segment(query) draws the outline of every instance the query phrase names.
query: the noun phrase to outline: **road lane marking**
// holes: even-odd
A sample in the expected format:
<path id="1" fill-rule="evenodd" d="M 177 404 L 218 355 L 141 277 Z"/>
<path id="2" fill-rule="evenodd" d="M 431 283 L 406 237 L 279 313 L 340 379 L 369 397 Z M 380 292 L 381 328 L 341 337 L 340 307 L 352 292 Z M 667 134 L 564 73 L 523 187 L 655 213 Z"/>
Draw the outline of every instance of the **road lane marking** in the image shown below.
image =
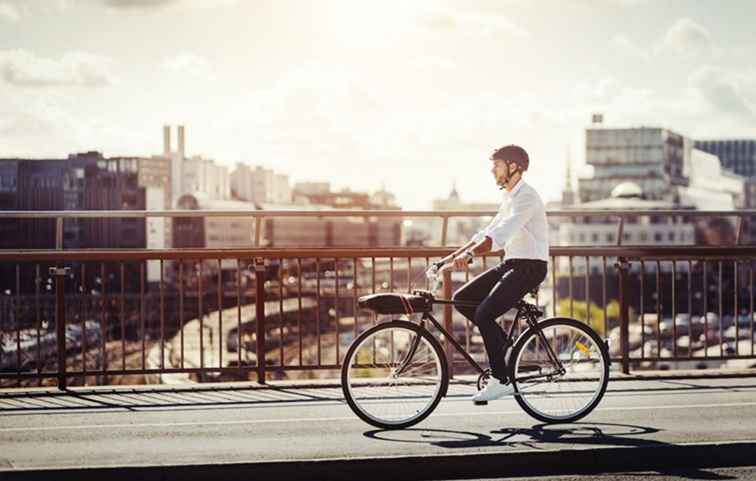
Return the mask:
<path id="1" fill-rule="evenodd" d="M 110 424 L 78 425 L 0 428 L 0 432 L 60 431 L 65 430 L 108 429 L 132 428 L 167 427 L 225 425 L 245 425 L 285 423 L 348 421 L 360 421 L 355 415 L 338 417 L 265 419 L 245 420 L 213 421 L 176 422 L 168 423 L 132 423 Z M 649 406 L 613 407 L 596 408 L 593 412 L 631 411 L 681 409 L 720 408 L 756 406 L 756 402 L 741 402 L 739 403 L 696 404 Z M 433 418 L 442 417 L 479 416 L 526 414 L 522 410 L 496 411 L 489 411 L 483 409 L 469 412 L 441 413 L 430 414 Z"/>

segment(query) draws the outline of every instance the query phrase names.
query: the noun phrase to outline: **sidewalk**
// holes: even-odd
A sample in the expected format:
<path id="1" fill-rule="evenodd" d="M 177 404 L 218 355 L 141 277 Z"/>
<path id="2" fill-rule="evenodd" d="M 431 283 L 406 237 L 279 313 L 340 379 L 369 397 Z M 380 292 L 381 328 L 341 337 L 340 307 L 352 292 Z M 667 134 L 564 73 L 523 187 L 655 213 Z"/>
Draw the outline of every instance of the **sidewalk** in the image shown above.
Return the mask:
<path id="1" fill-rule="evenodd" d="M 468 399 L 474 390 L 473 377 L 456 381 L 435 412 L 414 428 L 393 431 L 377 429 L 360 421 L 344 404 L 338 382 L 279 381 L 264 385 L 253 383 L 176 386 L 80 387 L 61 392 L 50 388 L 12 389 L 0 391 L 0 479 L 194 480 L 233 476 L 258 479 L 347 480 L 397 479 L 406 481 L 610 472 L 640 470 L 682 470 L 696 476 L 699 468 L 756 465 L 756 372 L 710 373 L 703 379 L 640 380 L 636 377 L 615 376 L 601 405 L 585 419 L 573 424 L 544 424 L 527 417 L 512 399 L 504 399 L 484 408 L 473 406 Z"/>

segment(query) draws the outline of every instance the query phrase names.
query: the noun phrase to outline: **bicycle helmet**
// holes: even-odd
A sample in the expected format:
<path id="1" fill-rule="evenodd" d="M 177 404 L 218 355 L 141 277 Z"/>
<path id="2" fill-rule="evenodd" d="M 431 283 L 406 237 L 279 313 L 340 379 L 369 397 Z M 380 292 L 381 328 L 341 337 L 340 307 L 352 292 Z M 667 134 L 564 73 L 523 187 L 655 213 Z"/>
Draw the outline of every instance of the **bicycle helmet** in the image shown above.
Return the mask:
<path id="1" fill-rule="evenodd" d="M 515 163 L 520 171 L 523 172 L 527 171 L 529 166 L 529 157 L 526 151 L 522 147 L 515 145 L 507 145 L 494 151 L 491 156 L 491 160 L 503 160 L 508 163 Z"/>

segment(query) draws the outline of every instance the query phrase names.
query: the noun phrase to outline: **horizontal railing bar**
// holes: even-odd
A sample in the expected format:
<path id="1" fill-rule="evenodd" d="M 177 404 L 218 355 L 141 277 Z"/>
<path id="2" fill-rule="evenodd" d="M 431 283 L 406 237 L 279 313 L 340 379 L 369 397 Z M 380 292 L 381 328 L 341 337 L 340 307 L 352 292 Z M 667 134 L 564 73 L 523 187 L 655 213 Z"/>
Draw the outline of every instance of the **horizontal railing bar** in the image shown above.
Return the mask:
<path id="1" fill-rule="evenodd" d="M 115 375 L 145 375 L 178 374 L 227 373 L 252 373 L 256 371 L 256 364 L 238 367 L 173 368 L 167 369 L 144 369 L 110 370 L 106 371 L 98 370 L 76 371 L 66 370 L 66 377 L 73 377 Z M 725 356 L 694 357 L 663 357 L 629 358 L 630 362 L 695 362 L 699 361 L 708 362 L 713 362 L 733 360 L 747 360 L 754 359 L 754 356 L 746 355 L 723 355 Z M 332 364 L 317 364 L 300 366 L 296 365 L 277 366 L 273 365 L 266 366 L 266 371 L 300 371 L 323 370 L 340 370 L 342 365 Z M 56 372 L 45 372 L 39 373 L 33 372 L 25 373 L 2 373 L 2 378 L 9 379 L 37 379 L 56 378 L 60 375 Z M 468 366 L 465 361 L 455 361 L 455 365 Z M 612 357 L 610 361 L 619 363 L 622 357 Z"/>
<path id="2" fill-rule="evenodd" d="M 255 257 L 273 258 L 334 257 L 429 257 L 445 255 L 454 250 L 454 246 L 441 247 L 401 248 L 289 248 L 211 249 L 207 248 L 187 249 L 95 249 L 62 251 L 52 250 L 0 250 L 0 262 L 51 261 L 85 261 L 100 260 L 107 261 L 118 260 L 129 261 L 146 260 L 205 259 L 251 259 Z M 639 259 L 704 259 L 711 260 L 712 258 L 733 259 L 756 257 L 756 246 L 733 246 L 601 246 L 563 247 L 555 246 L 550 248 L 549 256 L 591 256 L 624 257 L 630 260 Z M 499 251 L 486 254 L 491 257 L 501 256 L 504 252 Z"/>
<path id="3" fill-rule="evenodd" d="M 210 217 L 262 217 L 267 218 L 284 217 L 424 217 L 450 218 L 455 217 L 495 216 L 498 211 L 464 210 L 434 211 L 422 210 L 343 210 L 329 209 L 327 210 L 147 210 L 143 210 L 41 211 L 0 211 L 0 218 L 23 218 L 27 219 L 42 218 L 136 218 L 161 217 L 165 218 Z M 670 209 L 648 210 L 612 210 L 584 209 L 546 211 L 547 216 L 560 217 L 578 217 L 582 216 L 605 217 L 654 216 L 727 217 L 739 217 L 756 215 L 756 209 L 722 210 L 688 210 Z"/>
<path id="4" fill-rule="evenodd" d="M 129 375 L 148 375 L 171 374 L 199 374 L 211 372 L 226 373 L 232 373 L 247 372 L 252 373 L 257 370 L 257 366 L 253 364 L 239 367 L 235 366 L 229 367 L 178 368 L 154 369 L 116 369 L 104 371 L 98 370 L 76 371 L 66 370 L 66 377 L 101 376 L 108 375 L 112 376 Z M 317 365 L 313 364 L 300 366 L 296 365 L 277 366 L 273 365 L 266 366 L 266 371 L 289 371 L 341 369 L 341 365 L 331 364 L 325 364 Z M 32 379 L 57 378 L 60 374 L 57 372 L 46 372 L 38 373 L 34 372 L 24 373 L 7 373 L 3 372 L 0 378 L 13 379 Z"/>

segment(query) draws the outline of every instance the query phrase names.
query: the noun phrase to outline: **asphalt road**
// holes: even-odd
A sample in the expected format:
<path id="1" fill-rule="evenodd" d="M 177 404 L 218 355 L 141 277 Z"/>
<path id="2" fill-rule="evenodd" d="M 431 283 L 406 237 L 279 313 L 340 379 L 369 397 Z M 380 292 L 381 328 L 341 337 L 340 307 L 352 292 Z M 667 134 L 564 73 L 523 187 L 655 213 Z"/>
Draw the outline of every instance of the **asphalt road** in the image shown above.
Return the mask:
<path id="1" fill-rule="evenodd" d="M 0 469 L 236 463 L 267 461 L 448 454 L 497 453 L 567 449 L 665 446 L 706 442 L 756 440 L 756 378 L 669 381 L 612 381 L 601 405 L 579 424 L 545 425 L 528 417 L 511 398 L 490 403 L 484 407 L 475 407 L 467 398 L 473 391 L 472 385 L 454 386 L 430 418 L 413 428 L 401 431 L 381 431 L 361 422 L 342 401 L 340 388 L 225 389 L 206 391 L 119 391 L 87 391 L 71 395 L 24 396 L 0 392 Z"/>

